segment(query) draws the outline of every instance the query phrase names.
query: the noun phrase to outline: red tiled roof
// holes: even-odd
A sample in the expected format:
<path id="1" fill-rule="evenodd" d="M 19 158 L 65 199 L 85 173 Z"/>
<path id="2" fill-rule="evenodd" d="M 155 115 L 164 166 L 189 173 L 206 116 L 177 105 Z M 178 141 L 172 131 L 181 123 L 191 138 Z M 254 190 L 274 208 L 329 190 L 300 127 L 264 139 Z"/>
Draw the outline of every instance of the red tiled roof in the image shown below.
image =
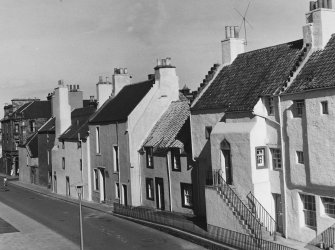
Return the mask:
<path id="1" fill-rule="evenodd" d="M 182 148 L 184 143 L 177 139 L 177 136 L 180 131 L 188 118 L 189 118 L 190 112 L 188 100 L 181 100 L 177 101 L 171 103 L 168 109 L 162 116 L 155 125 L 150 134 L 143 145 L 144 147 L 167 148 L 175 147 Z"/>
<path id="2" fill-rule="evenodd" d="M 283 84 L 289 75 L 292 68 L 296 61 L 303 46 L 303 41 L 300 40 L 292 42 L 278 45 L 249 52 L 241 54 L 236 58 L 232 64 L 224 67 L 211 84 L 190 110 L 222 109 L 226 112 L 239 111 L 251 111 L 257 102 L 259 97 L 263 95 L 271 95 L 277 90 L 279 86 Z"/>
<path id="3" fill-rule="evenodd" d="M 118 122 L 122 122 L 127 120 L 129 115 L 145 96 L 149 91 L 154 84 L 154 80 L 150 80 L 139 83 L 128 85 L 122 88 L 120 92 L 113 98 L 112 98 L 107 101 L 102 106 L 90 120 L 90 124 L 100 124 Z"/>
<path id="4" fill-rule="evenodd" d="M 302 92 L 308 90 L 335 87 L 335 35 L 333 35 L 324 49 L 317 51 L 313 53 L 296 78 L 288 88 L 283 93 L 291 93 Z"/>

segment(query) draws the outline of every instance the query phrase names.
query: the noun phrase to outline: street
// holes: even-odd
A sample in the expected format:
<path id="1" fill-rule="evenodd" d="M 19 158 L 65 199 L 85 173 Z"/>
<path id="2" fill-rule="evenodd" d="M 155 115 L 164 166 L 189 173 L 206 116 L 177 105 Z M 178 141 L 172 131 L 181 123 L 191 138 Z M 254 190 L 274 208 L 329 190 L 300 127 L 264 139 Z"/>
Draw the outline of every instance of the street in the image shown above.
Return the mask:
<path id="1" fill-rule="evenodd" d="M 179 249 L 203 249 L 202 247 L 153 229 L 125 220 L 91 209 L 84 207 L 83 209 L 84 249 Z M 42 195 L 13 185 L 9 181 L 9 191 L 0 191 L 0 203 L 13 209 L 51 230 L 57 234 L 77 245 L 79 250 L 80 241 L 79 220 L 79 208 L 77 205 Z M 58 249 L 67 249 L 59 247 Z"/>

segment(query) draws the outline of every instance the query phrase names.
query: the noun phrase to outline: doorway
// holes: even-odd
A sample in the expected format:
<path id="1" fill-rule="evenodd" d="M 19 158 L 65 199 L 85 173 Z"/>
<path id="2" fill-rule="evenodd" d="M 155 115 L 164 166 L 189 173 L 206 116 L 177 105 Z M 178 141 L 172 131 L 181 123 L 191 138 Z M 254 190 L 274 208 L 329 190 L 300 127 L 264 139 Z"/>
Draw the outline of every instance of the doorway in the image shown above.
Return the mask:
<path id="1" fill-rule="evenodd" d="M 277 229 L 276 227 L 277 232 L 283 233 L 283 221 L 282 204 L 281 195 L 279 194 L 273 194 L 275 206 L 275 218 L 277 225 Z"/>
<path id="2" fill-rule="evenodd" d="M 54 193 L 57 193 L 57 178 L 56 173 L 54 173 L 54 177 L 53 188 Z"/>
<path id="3" fill-rule="evenodd" d="M 232 169 L 231 160 L 231 154 L 230 145 L 228 141 L 227 140 L 223 140 L 221 143 L 221 169 L 225 174 L 226 183 L 230 185 L 234 184 L 233 183 Z"/>
<path id="4" fill-rule="evenodd" d="M 157 178 L 156 176 L 155 180 L 156 198 L 156 205 L 157 209 L 164 210 L 165 208 L 164 194 L 164 190 L 163 179 L 161 178 Z"/>
<path id="5" fill-rule="evenodd" d="M 104 203 L 106 200 L 105 183 L 105 170 L 104 168 L 100 168 L 99 171 L 99 175 L 100 191 L 100 202 Z"/>
<path id="6" fill-rule="evenodd" d="M 122 204 L 126 206 L 128 205 L 127 198 L 127 185 L 123 184 L 122 185 Z"/>
<path id="7" fill-rule="evenodd" d="M 70 196 L 70 181 L 68 176 L 66 176 L 66 196 Z"/>

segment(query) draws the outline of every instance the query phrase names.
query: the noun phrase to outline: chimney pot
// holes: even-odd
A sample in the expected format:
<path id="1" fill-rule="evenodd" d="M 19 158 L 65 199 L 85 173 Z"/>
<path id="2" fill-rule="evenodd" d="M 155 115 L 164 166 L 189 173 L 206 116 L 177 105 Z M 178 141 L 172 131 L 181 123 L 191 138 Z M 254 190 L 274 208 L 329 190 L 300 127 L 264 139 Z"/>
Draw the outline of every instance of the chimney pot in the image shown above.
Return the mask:
<path id="1" fill-rule="evenodd" d="M 124 74 L 127 74 L 128 72 L 127 68 L 124 68 Z"/>
<path id="2" fill-rule="evenodd" d="M 71 92 L 72 90 L 72 85 L 69 85 L 70 89 Z"/>
<path id="3" fill-rule="evenodd" d="M 162 61 L 159 59 L 157 59 L 157 66 L 161 66 L 162 65 Z"/>
<path id="4" fill-rule="evenodd" d="M 166 65 L 169 66 L 171 65 L 171 59 L 172 58 L 168 57 L 166 59 Z"/>
<path id="5" fill-rule="evenodd" d="M 64 85 L 64 81 L 63 80 L 59 80 L 58 83 L 59 86 L 63 86 Z"/>
<path id="6" fill-rule="evenodd" d="M 322 1 L 324 0 L 318 0 L 317 3 L 317 8 L 322 8 L 323 6 L 322 5 Z"/>
<path id="7" fill-rule="evenodd" d="M 103 80 L 102 76 L 99 76 L 99 82 L 100 84 Z"/>
<path id="8" fill-rule="evenodd" d="M 77 84 L 77 90 L 79 90 L 79 84 Z"/>

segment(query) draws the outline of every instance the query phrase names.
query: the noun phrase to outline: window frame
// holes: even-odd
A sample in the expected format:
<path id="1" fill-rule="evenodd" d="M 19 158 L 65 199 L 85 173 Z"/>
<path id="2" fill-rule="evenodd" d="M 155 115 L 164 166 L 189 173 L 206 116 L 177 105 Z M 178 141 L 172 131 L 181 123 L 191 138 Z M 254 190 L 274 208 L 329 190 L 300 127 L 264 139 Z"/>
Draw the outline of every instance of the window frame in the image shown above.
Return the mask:
<path id="1" fill-rule="evenodd" d="M 154 182 L 153 178 L 146 178 L 146 183 L 145 181 L 146 189 L 146 199 L 148 200 L 152 200 L 153 202 L 154 198 Z"/>
<path id="2" fill-rule="evenodd" d="M 324 207 L 324 213 L 328 216 L 334 218 L 335 218 L 335 198 L 327 197 L 320 197 L 321 199 L 321 201 Z M 333 200 L 331 201 L 325 201 L 327 200 Z M 334 211 L 332 212 L 329 211 Z"/>
<path id="3" fill-rule="evenodd" d="M 304 115 L 305 107 L 305 100 L 301 99 L 303 100 L 294 100 L 295 116 L 296 117 L 302 117 Z"/>
<path id="4" fill-rule="evenodd" d="M 154 162 L 153 151 L 153 147 L 145 147 L 146 160 L 146 164 L 147 168 L 153 169 L 154 167 Z"/>
<path id="5" fill-rule="evenodd" d="M 180 148 L 171 148 L 171 152 L 170 150 L 171 156 L 171 167 L 172 171 L 182 172 L 181 171 L 181 155 Z"/>
<path id="6" fill-rule="evenodd" d="M 65 170 L 66 166 L 65 157 L 62 157 L 62 169 Z"/>
<path id="7" fill-rule="evenodd" d="M 206 140 L 210 139 L 210 137 L 213 127 L 211 126 L 206 126 L 205 129 L 205 139 L 208 139 Z"/>
<path id="8" fill-rule="evenodd" d="M 329 113 L 328 101 L 321 101 L 321 114 L 323 114 L 328 115 Z"/>
<path id="9" fill-rule="evenodd" d="M 95 132 L 96 138 L 96 154 L 101 154 L 100 138 L 100 127 L 96 127 L 95 130 L 96 134 Z"/>
<path id="10" fill-rule="evenodd" d="M 266 162 L 267 164 L 266 157 L 266 148 L 264 147 L 256 147 L 255 149 L 256 169 L 262 169 L 267 168 Z M 263 164 L 262 164 L 258 162 L 259 156 L 262 156 L 263 160 Z M 263 151 L 263 154 L 261 155 L 258 154 L 258 151 Z"/>
<path id="11" fill-rule="evenodd" d="M 35 120 L 30 120 L 29 123 L 30 130 L 32 133 L 36 132 L 36 125 Z"/>
<path id="12" fill-rule="evenodd" d="M 300 197 L 302 202 L 303 207 L 304 221 L 305 226 L 315 229 L 317 225 L 316 210 L 316 205 L 315 196 L 313 195 L 311 195 L 300 193 Z M 309 216 L 313 216 L 314 217 L 309 217 Z"/>
<path id="13" fill-rule="evenodd" d="M 120 169 L 119 168 L 119 146 L 117 145 L 113 145 L 113 169 L 115 173 L 118 173 Z"/>
<path id="14" fill-rule="evenodd" d="M 296 162 L 299 164 L 304 164 L 304 152 L 302 151 L 296 151 Z"/>
<path id="15" fill-rule="evenodd" d="M 268 116 L 273 116 L 275 115 L 274 102 L 274 97 L 268 97 L 267 101 L 268 103 Z"/>
<path id="16" fill-rule="evenodd" d="M 193 185 L 188 183 L 182 183 L 182 182 L 180 183 L 181 197 L 182 207 L 187 208 L 193 208 L 194 203 L 193 192 Z M 191 193 L 187 195 L 191 198 L 190 202 L 186 203 L 186 196 L 185 191 L 187 190 L 191 191 L 189 192 Z"/>
<path id="17" fill-rule="evenodd" d="M 270 148 L 271 157 L 272 163 L 272 168 L 275 170 L 281 170 L 282 168 L 282 164 L 281 149 L 277 148 Z"/>

